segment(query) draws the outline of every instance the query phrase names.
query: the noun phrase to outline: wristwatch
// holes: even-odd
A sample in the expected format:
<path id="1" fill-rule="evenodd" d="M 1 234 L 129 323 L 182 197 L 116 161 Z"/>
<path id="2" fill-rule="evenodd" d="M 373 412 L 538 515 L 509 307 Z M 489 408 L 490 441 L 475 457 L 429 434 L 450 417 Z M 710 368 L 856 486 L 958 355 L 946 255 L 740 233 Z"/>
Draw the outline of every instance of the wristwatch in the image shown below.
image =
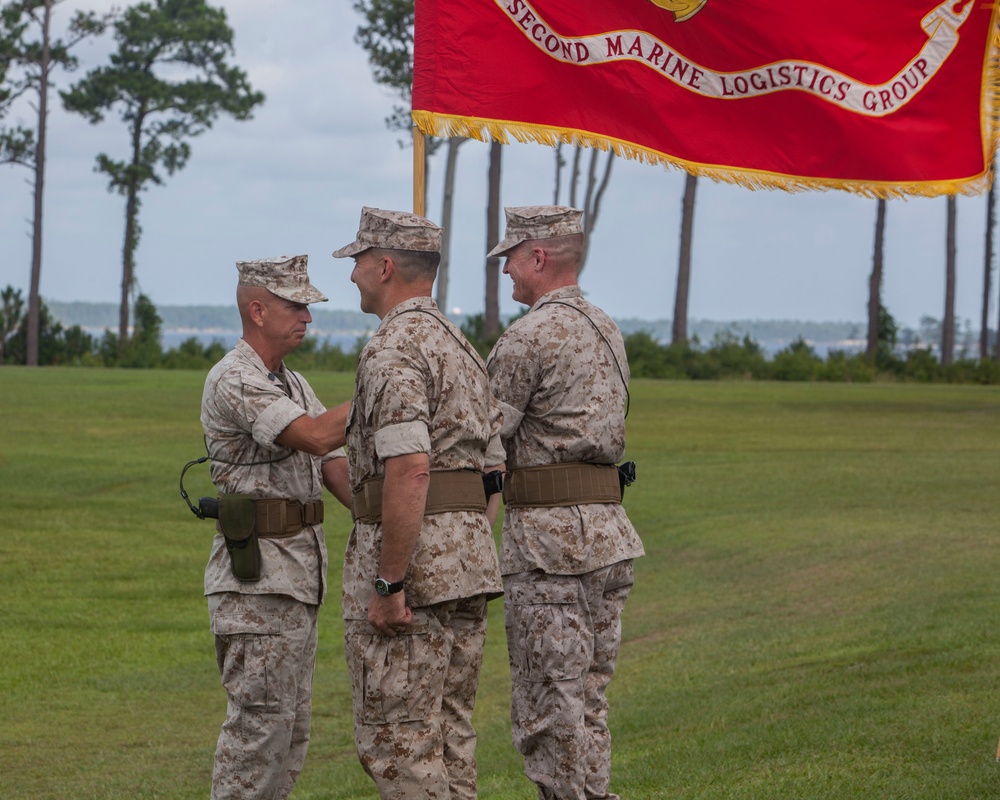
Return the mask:
<path id="1" fill-rule="evenodd" d="M 391 583 L 380 577 L 375 579 L 374 584 L 375 591 L 381 596 L 387 596 L 397 593 L 403 589 L 404 585 L 404 581 L 399 581 Z"/>

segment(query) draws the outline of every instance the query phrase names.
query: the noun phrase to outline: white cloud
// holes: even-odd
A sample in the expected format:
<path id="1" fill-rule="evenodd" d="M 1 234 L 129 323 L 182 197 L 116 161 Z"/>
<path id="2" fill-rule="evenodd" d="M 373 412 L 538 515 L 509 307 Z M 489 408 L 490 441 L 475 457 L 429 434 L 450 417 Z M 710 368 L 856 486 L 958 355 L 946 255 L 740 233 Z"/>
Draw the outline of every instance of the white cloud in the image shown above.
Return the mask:
<path id="1" fill-rule="evenodd" d="M 293 252 L 308 252 L 315 281 L 331 298 L 331 307 L 354 308 L 358 299 L 344 263 L 329 258 L 331 250 L 353 239 L 362 205 L 411 208 L 412 152 L 397 145 L 399 134 L 385 129 L 394 98 L 372 82 L 366 58 L 352 39 L 359 20 L 348 3 L 319 0 L 226 0 L 222 4 L 235 31 L 235 60 L 268 99 L 248 123 L 221 118 L 212 129 L 194 140 L 188 167 L 142 195 L 142 238 L 137 255 L 139 284 L 157 304 L 232 301 L 236 260 Z M 865 316 L 876 203 L 844 194 L 752 192 L 703 180 L 698 185 L 690 308 L 691 318 L 725 319 L 786 318 L 863 321 Z M 55 108 L 51 116 L 42 295 L 57 300 L 118 301 L 124 216 L 124 199 L 106 192 L 106 179 L 92 170 L 99 151 L 120 159 L 127 150 L 127 132 L 115 115 L 97 127 Z M 672 317 L 683 185 L 681 172 L 633 162 L 616 162 L 582 282 L 590 297 L 617 316 Z M 901 322 L 915 325 L 923 313 L 940 317 L 944 304 L 944 199 L 889 203 L 884 301 Z M 487 145 L 471 141 L 460 149 L 449 304 L 471 312 L 483 308 Z M 30 258 L 31 189 L 27 170 L 0 167 L 0 284 L 27 288 Z M 958 316 L 978 324 L 982 276 L 983 198 L 959 198 Z M 512 205 L 552 201 L 553 153 L 537 144 L 505 147 L 502 203 Z M 443 157 L 430 166 L 428 216 L 439 218 Z M 85 62 L 75 78 L 104 58 L 111 44 L 86 44 L 79 52 Z M 70 2 L 58 10 L 61 19 L 77 8 L 107 9 L 114 2 Z M 506 278 L 500 278 L 504 312 L 515 311 Z"/>

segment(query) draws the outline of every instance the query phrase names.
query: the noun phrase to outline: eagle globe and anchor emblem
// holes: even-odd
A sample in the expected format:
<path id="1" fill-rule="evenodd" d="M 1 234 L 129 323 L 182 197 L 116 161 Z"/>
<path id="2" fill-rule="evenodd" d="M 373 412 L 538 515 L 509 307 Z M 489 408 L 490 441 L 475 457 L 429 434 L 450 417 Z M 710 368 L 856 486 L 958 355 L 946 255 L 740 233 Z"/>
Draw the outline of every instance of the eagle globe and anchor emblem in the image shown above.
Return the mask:
<path id="1" fill-rule="evenodd" d="M 705 6 L 708 0 L 649 0 L 655 5 L 673 13 L 675 22 L 684 22 L 692 17 Z"/>

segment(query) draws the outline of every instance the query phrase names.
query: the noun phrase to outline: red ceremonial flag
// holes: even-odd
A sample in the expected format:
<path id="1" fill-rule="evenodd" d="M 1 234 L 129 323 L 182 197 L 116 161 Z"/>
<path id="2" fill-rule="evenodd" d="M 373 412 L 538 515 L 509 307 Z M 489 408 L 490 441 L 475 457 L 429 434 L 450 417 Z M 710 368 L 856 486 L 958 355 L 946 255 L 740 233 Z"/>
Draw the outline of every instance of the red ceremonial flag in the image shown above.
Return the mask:
<path id="1" fill-rule="evenodd" d="M 848 7 L 825 0 L 485 0 L 416 0 L 413 96 L 414 123 L 428 135 L 577 143 L 616 151 L 620 155 L 679 166 L 693 173 L 757 188 L 840 188 L 872 195 L 973 193 L 987 187 L 996 134 L 995 106 L 998 82 L 995 0 L 888 0 Z"/>

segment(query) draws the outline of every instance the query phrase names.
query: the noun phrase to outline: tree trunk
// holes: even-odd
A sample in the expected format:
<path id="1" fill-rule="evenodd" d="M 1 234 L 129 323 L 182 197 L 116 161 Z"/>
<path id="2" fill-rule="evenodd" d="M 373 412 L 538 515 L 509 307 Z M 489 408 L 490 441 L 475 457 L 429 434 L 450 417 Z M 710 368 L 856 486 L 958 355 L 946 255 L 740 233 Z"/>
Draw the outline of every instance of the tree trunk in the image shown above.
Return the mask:
<path id="1" fill-rule="evenodd" d="M 603 175 L 600 184 L 596 185 L 595 171 L 597 159 L 600 151 L 593 149 L 592 154 L 584 205 L 584 218 L 583 222 L 584 234 L 584 245 L 578 272 L 578 277 L 586 265 L 591 235 L 596 223 L 599 213 L 601 201 L 609 181 L 615 154 L 613 150 L 609 150 Z"/>
<path id="2" fill-rule="evenodd" d="M 574 154 L 570 179 L 569 202 L 570 207 L 576 208 L 576 194 L 579 178 L 580 168 L 581 146 L 577 145 L 574 148 Z"/>
<path id="3" fill-rule="evenodd" d="M 1000 364 L 1000 293 L 997 296 L 997 333 L 996 337 L 993 341 L 993 349 L 998 364 Z M 1000 286 L 1000 275 L 997 278 L 997 286 Z"/>
<path id="4" fill-rule="evenodd" d="M 128 339 L 129 315 L 129 309 L 134 269 L 135 232 L 136 209 L 138 202 L 135 191 L 130 188 L 126 208 L 126 218 L 125 237 L 123 247 L 123 276 L 121 286 L 119 324 L 119 338 L 118 347 L 119 355 L 123 352 Z"/>
<path id="5" fill-rule="evenodd" d="M 130 297 L 133 289 L 135 256 L 140 232 L 138 221 L 138 212 L 140 204 L 138 194 L 140 186 L 133 172 L 127 174 L 125 229 L 125 235 L 123 247 L 123 272 L 119 324 L 119 355 L 123 352 L 128 339 Z M 132 171 L 141 161 L 141 139 L 146 109 L 141 109 L 133 123 L 132 134 Z"/>
<path id="6" fill-rule="evenodd" d="M 984 271 L 984 282 L 981 321 L 980 348 L 980 360 L 984 362 L 989 359 L 989 312 L 993 256 L 993 242 L 995 199 L 995 182 L 991 183 L 987 198 Z M 998 329 L 998 337 L 1000 337 L 1000 329 Z"/>
<path id="7" fill-rule="evenodd" d="M 40 309 L 40 276 L 42 255 L 43 205 L 47 118 L 47 100 L 49 84 L 50 52 L 50 25 L 52 0 L 45 0 L 42 27 L 42 48 L 40 64 L 37 139 L 34 162 L 35 181 L 34 186 L 34 210 L 32 244 L 32 261 L 28 305 L 28 315 L 26 337 L 26 365 L 39 366 Z"/>
<path id="8" fill-rule="evenodd" d="M 997 309 L 998 313 L 997 322 L 996 335 L 994 343 L 995 347 L 995 358 L 998 363 L 1000 363 L 1000 294 L 998 294 L 998 302 Z M 1000 276 L 998 276 L 997 286 L 1000 287 Z"/>
<path id="9" fill-rule="evenodd" d="M 502 143 L 493 141 L 490 150 L 488 180 L 487 233 L 487 246 L 489 252 L 500 242 L 500 194 Z M 484 336 L 488 338 L 497 337 L 500 333 L 499 310 L 499 291 L 500 257 L 494 256 L 486 259 L 486 280 L 484 326 Z"/>
<path id="10" fill-rule="evenodd" d="M 680 245 L 679 261 L 672 330 L 672 344 L 687 342 L 687 321 L 692 245 L 693 225 L 697 179 L 695 175 L 687 174 L 683 199 Z"/>
<path id="11" fill-rule="evenodd" d="M 878 348 L 879 340 L 879 327 L 881 304 L 881 293 L 883 270 L 884 237 L 886 208 L 886 201 L 883 197 L 877 200 L 877 209 L 873 261 L 873 266 L 869 283 L 868 320 L 866 357 L 869 363 L 873 362 Z"/>
<path id="12" fill-rule="evenodd" d="M 442 235 L 441 254 L 437 280 L 437 306 L 443 313 L 447 314 L 448 302 L 450 245 L 455 176 L 458 152 L 458 148 L 467 140 L 463 138 L 453 137 L 448 140 L 443 196 L 441 224 L 443 231 Z"/>
<path id="13" fill-rule="evenodd" d="M 946 367 L 953 362 L 954 352 L 955 324 L 955 314 L 954 310 L 955 300 L 956 268 L 956 201 L 954 196 L 948 196 L 947 201 L 946 263 L 946 277 L 945 306 L 942 327 L 941 350 L 941 364 Z"/>
<path id="14" fill-rule="evenodd" d="M 559 205 L 559 199 L 561 187 L 561 174 L 564 163 L 561 155 L 562 141 L 556 145 L 555 152 L 555 185 L 554 190 L 553 205 Z"/>

